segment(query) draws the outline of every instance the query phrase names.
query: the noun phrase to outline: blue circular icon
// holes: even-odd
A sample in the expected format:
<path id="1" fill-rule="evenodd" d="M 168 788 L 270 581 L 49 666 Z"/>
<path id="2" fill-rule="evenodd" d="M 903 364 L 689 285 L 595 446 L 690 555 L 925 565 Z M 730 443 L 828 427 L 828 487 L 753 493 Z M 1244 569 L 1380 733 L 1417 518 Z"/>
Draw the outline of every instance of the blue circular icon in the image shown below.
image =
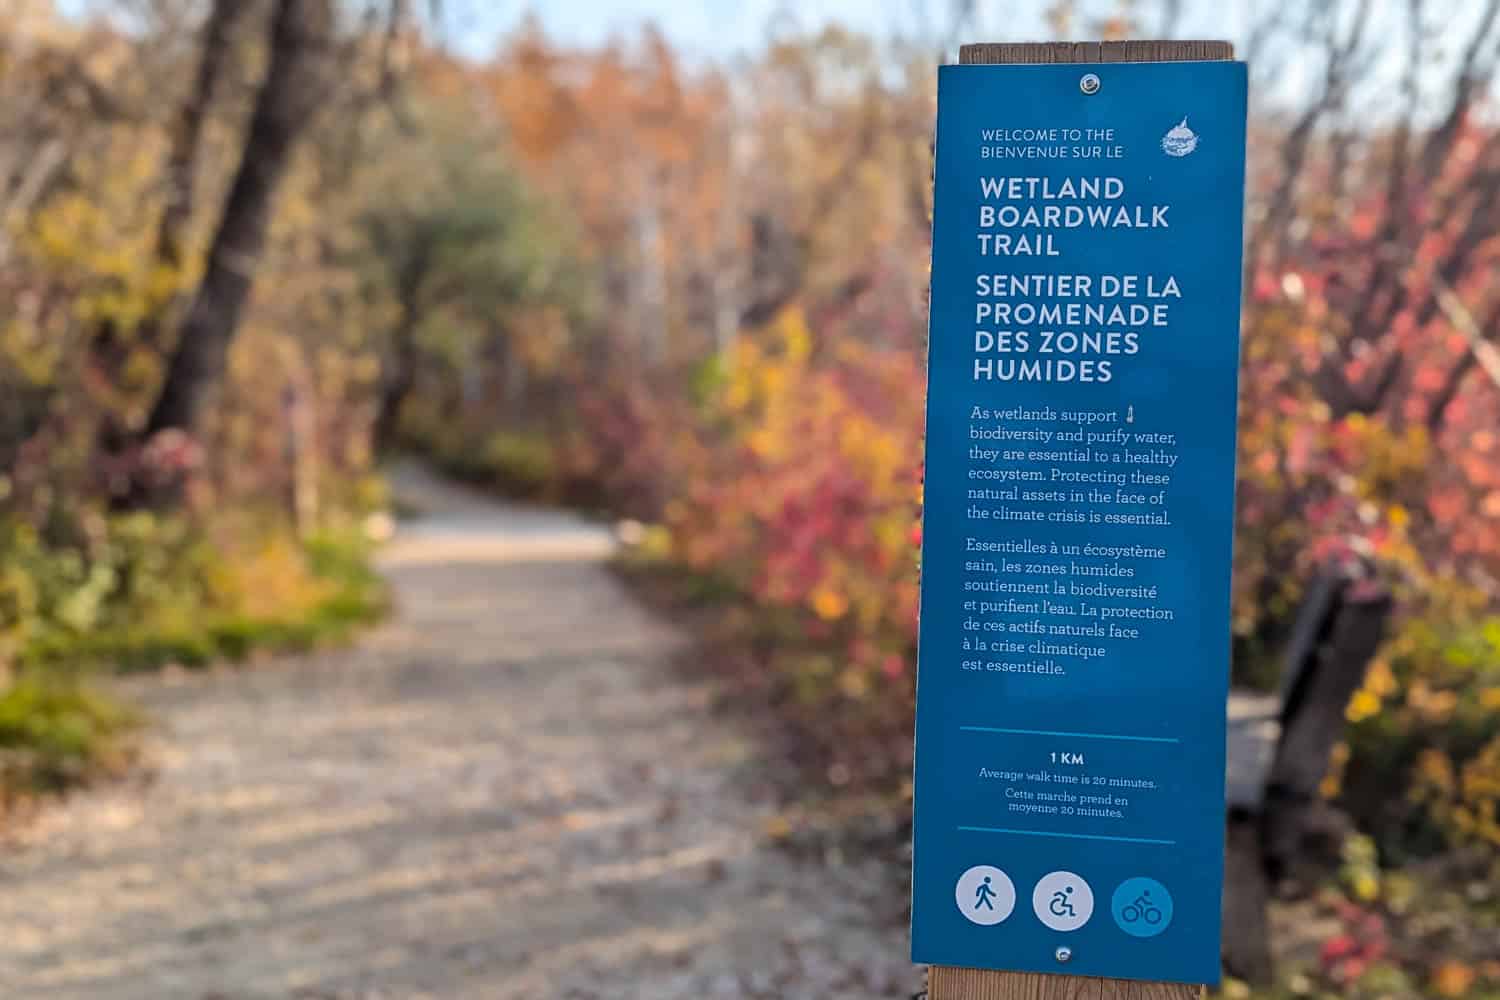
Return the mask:
<path id="1" fill-rule="evenodd" d="M 1166 930 L 1173 918 L 1173 901 L 1170 893 L 1159 881 L 1145 877 L 1137 877 L 1126 880 L 1114 891 L 1111 902 L 1111 913 L 1117 925 L 1128 934 L 1140 938 L 1154 937 Z"/>

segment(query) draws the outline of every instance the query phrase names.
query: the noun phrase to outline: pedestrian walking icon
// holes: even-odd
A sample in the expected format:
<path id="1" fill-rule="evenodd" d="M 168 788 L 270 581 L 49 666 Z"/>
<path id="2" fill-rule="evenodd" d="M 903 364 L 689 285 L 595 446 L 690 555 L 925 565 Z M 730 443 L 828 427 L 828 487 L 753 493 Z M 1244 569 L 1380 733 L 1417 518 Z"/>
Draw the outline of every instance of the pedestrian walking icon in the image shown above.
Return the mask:
<path id="1" fill-rule="evenodd" d="M 1050 929 L 1060 931 L 1073 931 L 1085 925 L 1091 917 L 1094 909 L 1094 896 L 1088 883 L 1075 873 L 1064 871 L 1055 871 L 1041 878 L 1033 891 L 1033 908 L 1039 920 Z"/>
<path id="2" fill-rule="evenodd" d="M 1010 916 L 1014 908 L 1016 896 L 1014 885 L 1010 878 L 1001 870 L 992 866 L 979 865 L 970 868 L 959 877 L 955 890 L 955 898 L 959 909 L 970 922 L 986 926 L 1000 923 Z"/>

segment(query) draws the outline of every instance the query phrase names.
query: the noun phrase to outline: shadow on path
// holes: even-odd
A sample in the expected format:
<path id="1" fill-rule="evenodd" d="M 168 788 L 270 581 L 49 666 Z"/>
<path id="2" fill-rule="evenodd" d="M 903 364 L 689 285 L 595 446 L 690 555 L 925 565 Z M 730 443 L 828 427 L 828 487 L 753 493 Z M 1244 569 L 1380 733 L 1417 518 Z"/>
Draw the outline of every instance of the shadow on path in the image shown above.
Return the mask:
<path id="1" fill-rule="evenodd" d="M 157 780 L 146 789 L 120 787 L 79 795 L 56 808 L 0 859 L 0 997 L 222 1000 L 245 998 L 599 998 L 802 997 L 824 999 L 908 996 L 918 985 L 906 958 L 906 929 L 875 921 L 893 902 L 870 897 L 893 881 L 868 867 L 810 867 L 764 845 L 760 832 L 768 805 L 752 800 L 754 748 L 708 711 L 714 692 L 668 668 L 684 637 L 638 608 L 601 564 L 613 550 L 609 532 L 563 513 L 499 504 L 401 464 L 391 475 L 400 503 L 418 512 L 380 558 L 397 598 L 398 614 L 353 649 L 280 660 L 249 669 L 130 681 L 129 692 L 158 717 Z"/>

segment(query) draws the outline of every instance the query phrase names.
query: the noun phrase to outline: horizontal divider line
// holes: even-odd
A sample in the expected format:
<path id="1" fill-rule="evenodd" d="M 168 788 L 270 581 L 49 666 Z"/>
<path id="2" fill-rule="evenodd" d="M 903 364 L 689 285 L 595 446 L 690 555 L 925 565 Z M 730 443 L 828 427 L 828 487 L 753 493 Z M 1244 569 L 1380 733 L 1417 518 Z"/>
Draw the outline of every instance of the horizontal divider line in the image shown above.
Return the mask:
<path id="1" fill-rule="evenodd" d="M 1175 744 L 1180 743 L 1180 739 L 1171 737 L 1155 737 L 1075 732 L 1047 731 L 977 726 L 959 726 L 962 731 L 983 732 L 1018 735 L 1028 735 L 1125 741 Z"/>
<path id="2" fill-rule="evenodd" d="M 1021 830 L 1012 829 L 961 825 L 956 828 L 960 831 L 994 833 L 1027 836 L 1148 844 L 1168 846 L 1175 846 L 1177 842 L 1173 840 L 1116 836 Z"/>

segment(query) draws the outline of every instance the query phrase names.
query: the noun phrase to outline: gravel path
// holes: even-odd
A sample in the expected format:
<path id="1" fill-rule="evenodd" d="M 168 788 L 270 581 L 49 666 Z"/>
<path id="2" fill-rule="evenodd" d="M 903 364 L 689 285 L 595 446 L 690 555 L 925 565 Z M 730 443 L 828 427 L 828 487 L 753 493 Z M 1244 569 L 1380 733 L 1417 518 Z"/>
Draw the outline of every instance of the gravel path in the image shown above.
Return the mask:
<path id="1" fill-rule="evenodd" d="M 398 497 L 421 512 L 382 555 L 400 610 L 355 649 L 229 670 L 132 682 L 127 688 L 158 720 L 155 782 L 74 796 L 0 852 L 0 997 L 221 1000 L 248 998 L 639 998 L 772 997 L 785 1000 L 908 996 L 917 987 L 889 871 L 905 860 L 812 866 L 770 846 L 762 834 L 773 800 L 757 790 L 755 747 L 709 709 L 714 691 L 671 670 L 684 638 L 636 606 L 601 564 L 611 549 L 608 533 L 563 514 L 496 504 L 402 467 L 395 472 Z"/>

